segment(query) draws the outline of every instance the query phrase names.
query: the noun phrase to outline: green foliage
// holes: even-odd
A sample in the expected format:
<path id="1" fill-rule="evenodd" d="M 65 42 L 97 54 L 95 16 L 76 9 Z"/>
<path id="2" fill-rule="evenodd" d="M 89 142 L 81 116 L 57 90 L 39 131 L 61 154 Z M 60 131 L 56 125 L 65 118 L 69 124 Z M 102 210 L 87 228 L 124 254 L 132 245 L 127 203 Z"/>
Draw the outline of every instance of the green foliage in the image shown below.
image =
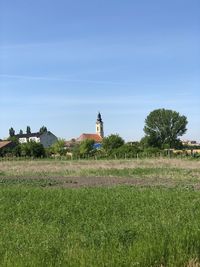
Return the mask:
<path id="1" fill-rule="evenodd" d="M 12 126 L 9 130 L 9 136 L 12 137 L 15 135 L 15 131 L 13 127 Z"/>
<path id="2" fill-rule="evenodd" d="M 34 142 L 35 141 L 32 141 L 27 143 L 21 144 L 21 155 L 27 157 L 32 157 L 36 158 L 45 157 L 45 150 L 42 144 Z"/>
<path id="3" fill-rule="evenodd" d="M 124 140 L 117 134 L 111 134 L 110 136 L 103 138 L 102 146 L 103 148 L 106 152 L 107 153 L 111 153 L 114 149 L 118 149 L 119 148 L 125 144 Z"/>
<path id="4" fill-rule="evenodd" d="M 142 151 L 141 150 L 141 149 L 139 144 L 124 144 L 124 145 L 118 148 L 118 151 L 122 153 L 126 153 L 127 155 L 130 154 L 136 154 Z"/>
<path id="5" fill-rule="evenodd" d="M 44 133 L 46 133 L 48 131 L 46 126 L 42 126 L 39 131 L 41 134 Z"/>
<path id="6" fill-rule="evenodd" d="M 21 129 L 20 128 L 19 134 L 22 135 L 23 134 L 23 130 Z"/>
<path id="7" fill-rule="evenodd" d="M 140 145 L 132 144 L 123 144 L 123 145 L 117 148 L 110 150 L 109 155 L 109 156 L 113 158 L 113 157 L 122 158 L 132 158 L 137 156 L 137 154 L 141 152 L 141 150 L 139 146 Z"/>
<path id="8" fill-rule="evenodd" d="M 56 154 L 62 156 L 66 154 L 65 144 L 65 140 L 63 139 L 58 139 L 51 147 L 50 149 L 51 153 Z"/>
<path id="9" fill-rule="evenodd" d="M 20 157 L 21 155 L 21 146 L 19 143 L 18 145 L 14 147 L 13 151 L 12 151 L 15 157 Z"/>
<path id="10" fill-rule="evenodd" d="M 83 158 L 93 156 L 97 153 L 97 150 L 95 149 L 94 148 L 95 141 L 93 140 L 87 139 L 85 140 L 80 143 L 75 143 L 75 144 L 72 149 L 71 151 L 72 151 L 74 159 L 75 158 Z"/>
<path id="11" fill-rule="evenodd" d="M 150 155 L 155 154 L 161 152 L 161 150 L 157 147 L 146 147 L 143 151 L 143 153 L 146 153 Z"/>
<path id="12" fill-rule="evenodd" d="M 70 190 L 30 188 L 31 187 L 3 186 L 0 191 L 1 204 L 0 209 L 0 243 L 4 244 L 0 248 L 0 266 L 4 267 L 47 266 L 138 266 L 142 267 L 173 266 L 179 267 L 187 266 L 189 261 L 193 259 L 200 262 L 200 238 L 199 234 L 200 224 L 200 191 L 173 189 L 160 189 L 125 187 L 82 189 Z"/>
<path id="13" fill-rule="evenodd" d="M 31 130 L 30 126 L 27 126 L 26 131 L 27 134 L 31 134 Z"/>
<path id="14" fill-rule="evenodd" d="M 140 141 L 141 148 L 144 150 L 146 148 L 151 147 L 155 144 L 151 142 L 151 140 L 150 136 L 147 136 L 147 135 L 143 137 Z"/>
<path id="15" fill-rule="evenodd" d="M 72 148 L 72 150 L 71 150 L 74 157 L 76 158 L 80 158 L 80 143 L 75 143 L 75 144 Z"/>
<path id="16" fill-rule="evenodd" d="M 146 117 L 144 131 L 146 135 L 146 143 L 150 146 L 160 147 L 163 148 L 167 145 L 171 148 L 172 148 L 176 147 L 180 145 L 180 141 L 178 137 L 183 135 L 186 131 L 187 119 L 185 116 L 181 116 L 178 112 L 170 110 L 162 109 L 158 109 L 153 111 Z"/>
<path id="17" fill-rule="evenodd" d="M 80 155 L 89 155 L 93 153 L 94 151 L 94 147 L 95 141 L 93 140 L 87 139 L 81 142 L 79 147 L 80 153 Z"/>
<path id="18" fill-rule="evenodd" d="M 12 142 L 16 145 L 20 144 L 19 143 L 19 141 L 17 137 L 15 136 L 11 136 L 13 137 L 9 137 L 7 140 Z"/>

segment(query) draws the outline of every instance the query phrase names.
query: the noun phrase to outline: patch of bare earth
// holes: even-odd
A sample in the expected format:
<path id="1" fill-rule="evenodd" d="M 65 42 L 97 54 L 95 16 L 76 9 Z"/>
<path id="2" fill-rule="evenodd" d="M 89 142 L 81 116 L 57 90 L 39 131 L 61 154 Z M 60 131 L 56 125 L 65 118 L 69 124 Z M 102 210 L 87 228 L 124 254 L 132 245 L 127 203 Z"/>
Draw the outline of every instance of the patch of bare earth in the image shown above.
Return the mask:
<path id="1" fill-rule="evenodd" d="M 15 177 L 15 181 L 17 180 L 21 184 L 26 184 L 25 180 L 26 181 L 33 181 L 33 186 L 35 181 L 38 185 L 37 180 L 41 182 L 43 179 L 45 182 L 45 184 L 41 183 L 41 186 L 47 188 L 83 188 L 100 187 L 104 187 L 123 186 L 128 186 L 151 187 L 157 187 L 172 188 L 182 185 L 178 182 L 170 179 L 150 178 L 128 178 L 122 177 L 124 178 L 118 177 L 77 177 L 53 177 L 47 178 L 46 176 L 38 178 L 34 176 L 32 177 Z M 196 190 L 200 190 L 200 182 L 194 184 L 189 182 L 184 184 L 184 188 L 192 188 Z M 13 177 L 3 177 L 3 179 L 9 180 L 13 180 Z"/>
<path id="2" fill-rule="evenodd" d="M 140 186 L 152 186 L 150 187 L 159 186 L 173 187 L 176 185 L 170 182 L 172 181 L 165 180 L 167 181 L 161 181 L 158 179 L 139 179 L 129 178 L 109 177 L 71 177 L 69 178 L 57 178 L 63 182 L 61 186 L 67 188 L 91 187 L 110 187 L 119 185 Z"/>

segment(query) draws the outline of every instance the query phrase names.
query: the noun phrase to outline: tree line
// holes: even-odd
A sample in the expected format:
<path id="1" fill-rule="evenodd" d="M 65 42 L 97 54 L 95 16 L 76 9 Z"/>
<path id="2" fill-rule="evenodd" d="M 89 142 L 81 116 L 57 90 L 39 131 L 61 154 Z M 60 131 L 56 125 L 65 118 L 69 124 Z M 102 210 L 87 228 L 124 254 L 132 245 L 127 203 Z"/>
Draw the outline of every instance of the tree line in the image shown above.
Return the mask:
<path id="1" fill-rule="evenodd" d="M 26 129 L 25 133 L 21 128 L 18 134 L 20 135 L 25 134 L 29 134 L 33 133 L 31 131 L 31 127 L 29 126 L 27 126 Z M 9 130 L 9 137 L 14 137 L 16 134 L 16 132 L 12 126 Z M 46 132 L 48 131 L 46 126 L 42 126 L 39 130 L 39 134 L 40 132 L 41 134 Z"/>
<path id="2" fill-rule="evenodd" d="M 23 144 L 19 144 L 18 140 L 13 139 L 13 128 L 9 129 L 10 135 L 10 140 L 14 141 L 16 145 L 14 149 L 12 149 L 12 154 L 16 156 L 39 157 L 49 157 L 57 155 L 61 156 L 72 155 L 76 158 L 93 157 L 95 156 L 105 158 L 107 157 L 112 158 L 116 156 L 120 158 L 122 155 L 128 158 L 139 153 L 154 153 L 169 149 L 181 149 L 183 146 L 180 137 L 187 132 L 187 124 L 188 122 L 186 116 L 181 115 L 175 111 L 164 109 L 156 109 L 149 114 L 145 120 L 144 130 L 145 136 L 138 142 L 133 142 L 125 143 L 124 139 L 117 134 L 112 134 L 104 138 L 103 139 L 100 148 L 95 146 L 95 140 L 85 140 L 81 142 L 72 142 L 71 147 L 66 147 L 66 141 L 60 138 L 55 144 L 45 150 L 42 145 L 34 142 L 30 142 Z M 43 126 L 39 129 L 41 133 L 47 131 L 47 127 Z M 26 132 L 31 134 L 31 128 L 27 126 Z"/>

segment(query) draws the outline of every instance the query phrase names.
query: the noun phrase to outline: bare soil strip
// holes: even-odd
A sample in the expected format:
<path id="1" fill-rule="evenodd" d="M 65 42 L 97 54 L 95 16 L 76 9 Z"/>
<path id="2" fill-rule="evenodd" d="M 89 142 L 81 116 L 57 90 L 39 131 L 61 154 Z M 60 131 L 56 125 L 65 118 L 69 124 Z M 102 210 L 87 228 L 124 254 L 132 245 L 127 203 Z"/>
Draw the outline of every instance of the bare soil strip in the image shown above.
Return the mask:
<path id="1" fill-rule="evenodd" d="M 0 181 L 6 181 L 15 184 L 23 184 L 27 185 L 27 182 L 32 184 L 33 186 L 36 185 L 47 188 L 75 188 L 106 187 L 110 187 L 122 185 L 127 186 L 151 187 L 160 187 L 173 188 L 179 186 L 196 190 L 200 190 L 200 182 L 184 181 L 184 183 L 181 181 L 177 181 L 169 179 L 151 178 L 132 178 L 110 177 L 55 177 L 51 178 L 43 177 L 38 178 L 36 177 L 27 177 L 29 178 L 21 177 L 2 177 Z M 37 183 L 38 180 L 41 183 Z M 43 180 L 46 183 L 42 183 Z"/>

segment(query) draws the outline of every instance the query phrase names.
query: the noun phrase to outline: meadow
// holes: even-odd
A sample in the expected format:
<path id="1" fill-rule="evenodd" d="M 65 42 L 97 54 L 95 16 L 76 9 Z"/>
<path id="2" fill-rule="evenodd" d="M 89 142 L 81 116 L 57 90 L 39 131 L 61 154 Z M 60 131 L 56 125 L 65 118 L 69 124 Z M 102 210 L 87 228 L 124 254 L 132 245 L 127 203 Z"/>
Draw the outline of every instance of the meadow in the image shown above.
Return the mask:
<path id="1" fill-rule="evenodd" d="M 196 160 L 166 159 L 156 159 L 113 161 L 52 161 L 48 160 L 0 161 L 0 266 L 123 266 L 153 266 L 158 267 L 173 266 L 200 267 L 200 193 L 199 189 L 200 169 L 200 161 Z"/>

